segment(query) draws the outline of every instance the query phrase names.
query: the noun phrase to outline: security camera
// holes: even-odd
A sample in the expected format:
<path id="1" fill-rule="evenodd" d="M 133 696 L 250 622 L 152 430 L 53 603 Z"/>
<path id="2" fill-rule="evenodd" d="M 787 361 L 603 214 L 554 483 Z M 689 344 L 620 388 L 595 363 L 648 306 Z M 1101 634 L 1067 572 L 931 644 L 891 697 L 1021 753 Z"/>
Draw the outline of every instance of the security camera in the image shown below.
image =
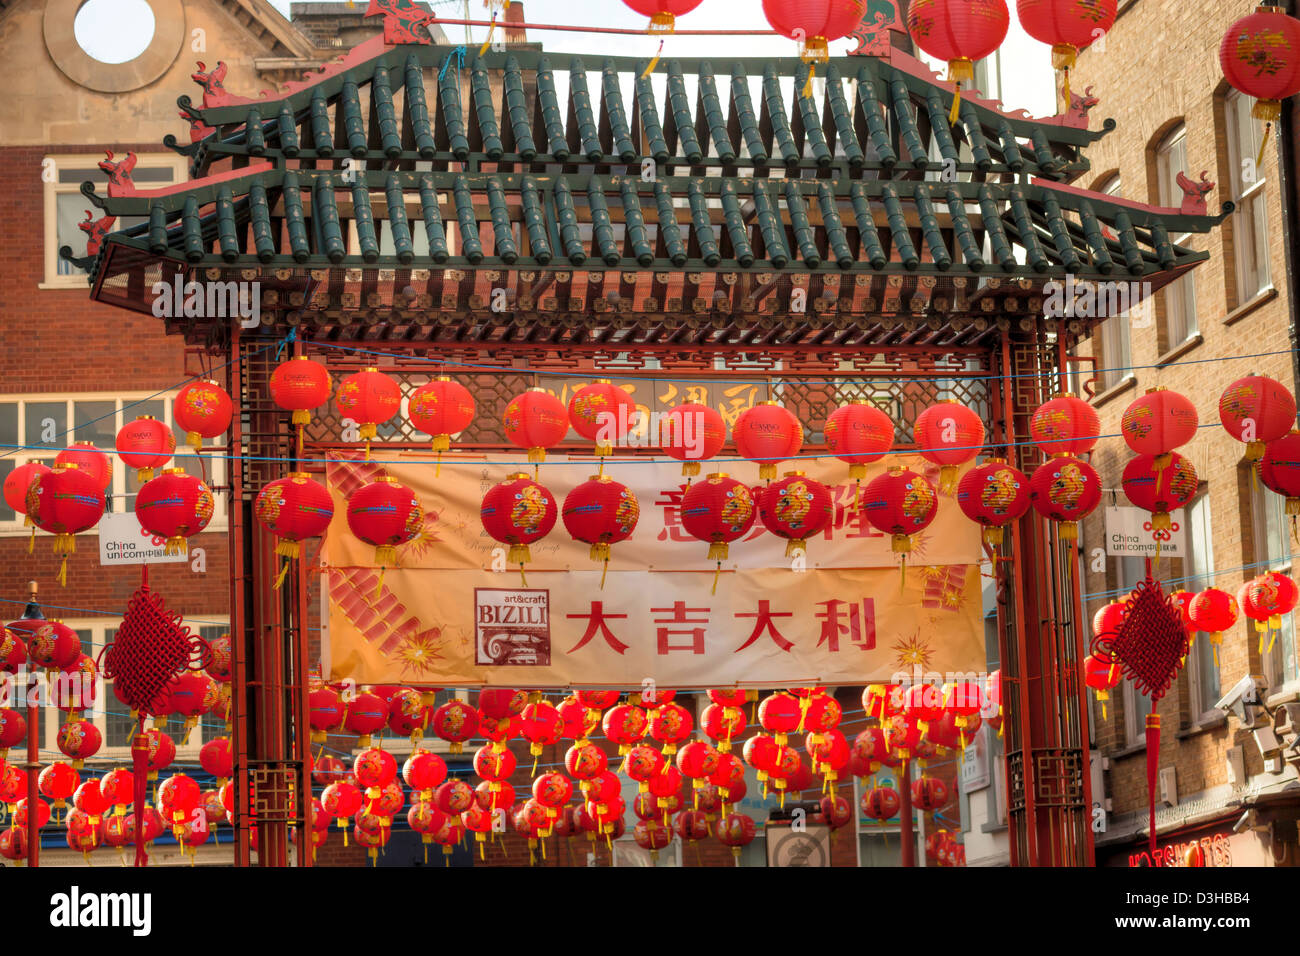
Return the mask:
<path id="1" fill-rule="evenodd" d="M 1246 675 L 1214 705 L 1219 709 L 1229 711 L 1248 727 L 1253 727 L 1258 721 L 1262 712 L 1269 712 L 1263 703 L 1263 695 L 1268 687 L 1266 680 L 1258 675 Z"/>

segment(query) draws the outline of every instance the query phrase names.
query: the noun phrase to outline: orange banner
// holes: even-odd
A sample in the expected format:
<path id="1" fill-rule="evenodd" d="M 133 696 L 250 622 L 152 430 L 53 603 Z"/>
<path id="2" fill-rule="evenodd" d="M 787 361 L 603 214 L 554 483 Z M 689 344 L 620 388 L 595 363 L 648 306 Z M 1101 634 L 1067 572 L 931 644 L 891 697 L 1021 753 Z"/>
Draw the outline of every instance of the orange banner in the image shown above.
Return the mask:
<path id="1" fill-rule="evenodd" d="M 444 462 L 439 476 L 426 457 L 406 463 L 331 462 L 327 476 L 337 511 L 322 553 L 329 607 L 323 655 L 327 675 L 359 682 L 454 686 L 496 684 L 523 687 L 601 686 L 638 687 L 649 681 L 672 687 L 861 684 L 904 672 L 967 674 L 985 669 L 978 527 L 962 516 L 953 499 L 941 496 L 937 518 L 917 539 L 904 576 L 887 539 L 865 523 L 844 465 L 833 459 L 799 461 L 798 468 L 832 486 L 836 505 L 830 529 L 809 541 L 806 559 L 785 557 L 785 541 L 761 528 L 733 544 L 715 593 L 708 545 L 684 534 L 677 511 L 684 485 L 678 464 L 629 459 L 606 462 L 605 472 L 628 485 L 641 499 L 641 519 L 631 540 L 616 545 L 603 590 L 599 565 L 591 561 L 587 545 L 571 541 L 561 524 L 533 547 L 525 587 L 517 567 L 506 567 L 504 548 L 486 535 L 477 515 L 484 491 L 512 472 L 532 470 L 521 456 L 493 455 L 490 460 Z M 427 513 L 421 536 L 399 549 L 399 567 L 378 573 L 372 547 L 354 538 L 346 526 L 346 497 L 383 473 L 413 488 Z M 542 466 L 540 480 L 562 502 L 568 491 L 595 473 L 594 462 L 565 460 Z M 756 466 L 738 461 L 730 469 L 748 478 Z M 895 458 L 891 462 L 932 470 L 921 461 Z"/>

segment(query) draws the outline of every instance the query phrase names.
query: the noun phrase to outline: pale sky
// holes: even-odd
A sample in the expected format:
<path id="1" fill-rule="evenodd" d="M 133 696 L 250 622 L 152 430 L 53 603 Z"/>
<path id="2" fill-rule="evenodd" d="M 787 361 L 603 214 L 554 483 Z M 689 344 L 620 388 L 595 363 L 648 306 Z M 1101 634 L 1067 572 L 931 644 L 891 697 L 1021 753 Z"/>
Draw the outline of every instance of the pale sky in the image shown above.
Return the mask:
<path id="1" fill-rule="evenodd" d="M 122 62 L 123 55 L 142 50 L 153 30 L 146 0 L 90 0 L 79 13 L 75 25 L 78 40 L 91 55 L 109 62 Z M 1013 13 L 1010 33 L 1000 52 L 1002 59 L 1003 104 L 1010 109 L 1022 108 L 1039 117 L 1055 111 L 1049 48 L 1024 35 Z M 617 0 L 525 0 L 527 22 L 635 28 L 644 28 L 646 19 Z M 796 44 L 781 37 L 667 37 L 664 57 L 788 56 L 794 52 Z M 557 51 L 574 52 L 594 58 L 588 69 L 600 69 L 596 57 L 607 55 L 646 57 L 654 54 L 658 40 L 650 37 L 532 31 L 530 37 Z M 769 29 L 758 0 L 704 0 L 699 7 L 677 20 L 681 29 Z M 463 18 L 467 4 L 471 20 L 488 18 L 483 0 L 437 0 L 433 10 L 443 16 Z M 443 27 L 453 42 L 464 42 L 464 27 Z M 850 40 L 832 42 L 832 55 L 842 54 L 852 45 Z M 483 27 L 471 29 L 471 42 L 482 43 L 488 30 Z M 270 0 L 288 18 L 292 0 Z M 368 0 L 356 0 L 357 6 L 364 9 Z M 342 6 L 347 0 L 333 0 Z"/>

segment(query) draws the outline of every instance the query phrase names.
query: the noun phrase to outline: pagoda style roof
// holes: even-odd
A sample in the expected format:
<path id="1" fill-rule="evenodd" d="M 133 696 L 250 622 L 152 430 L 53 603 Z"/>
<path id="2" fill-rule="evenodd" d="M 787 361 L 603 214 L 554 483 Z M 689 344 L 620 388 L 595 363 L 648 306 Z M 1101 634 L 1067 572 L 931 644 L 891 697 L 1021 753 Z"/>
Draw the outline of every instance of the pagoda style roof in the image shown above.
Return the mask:
<path id="1" fill-rule="evenodd" d="M 1082 150 L 1115 125 L 1086 128 L 1093 98 L 1076 94 L 1066 115 L 1038 119 L 967 94 L 951 126 L 952 87 L 906 53 L 836 58 L 819 70 L 815 96 L 802 96 L 808 67 L 797 59 L 665 59 L 652 83 L 643 60 L 582 57 L 521 47 L 486 52 L 422 43 L 391 44 L 379 35 L 297 84 L 254 98 L 235 97 L 203 73 L 204 103 L 179 98 L 196 138 L 178 150 L 191 156 L 191 182 L 146 192 L 111 172 L 107 198 L 85 183 L 81 191 L 110 217 L 143 217 L 141 224 L 107 234 L 85 260 L 95 298 L 148 311 L 153 283 L 177 276 L 264 280 L 264 319 L 336 336 L 354 322 L 378 330 L 431 324 L 451 336 L 483 338 L 550 316 L 558 337 L 572 318 L 587 329 L 622 327 L 631 342 L 654 334 L 644 316 L 698 319 L 725 337 L 729 326 L 796 313 L 854 326 L 886 316 L 940 324 L 955 342 L 964 322 L 1042 313 L 1042 284 L 1071 275 L 1077 283 L 1140 282 L 1145 295 L 1209 257 L 1169 238 L 1211 230 L 1233 207 L 1209 215 L 1201 182 L 1178 210 L 1134 203 L 1072 186 L 1089 167 Z M 175 317 L 168 326 L 193 333 L 197 321 Z"/>

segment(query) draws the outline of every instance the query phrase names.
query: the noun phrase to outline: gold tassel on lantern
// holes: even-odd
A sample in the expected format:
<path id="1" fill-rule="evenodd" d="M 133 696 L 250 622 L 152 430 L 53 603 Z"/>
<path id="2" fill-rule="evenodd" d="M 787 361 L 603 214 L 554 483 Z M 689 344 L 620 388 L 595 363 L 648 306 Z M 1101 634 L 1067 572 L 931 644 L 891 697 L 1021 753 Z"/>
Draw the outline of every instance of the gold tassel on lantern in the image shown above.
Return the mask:
<path id="1" fill-rule="evenodd" d="M 960 109 L 962 84 L 973 85 L 974 77 L 974 62 L 965 58 L 959 58 L 949 61 L 949 81 L 955 84 L 954 98 L 949 117 L 950 124 L 956 124 L 959 118 Z"/>
<path id="2" fill-rule="evenodd" d="M 1076 63 L 1077 49 L 1073 44 L 1065 44 L 1054 44 L 1052 48 L 1052 64 L 1054 69 L 1063 72 L 1063 86 L 1064 112 L 1069 110 L 1071 97 L 1069 71 Z"/>
<path id="3" fill-rule="evenodd" d="M 524 544 L 515 544 L 510 547 L 507 560 L 511 563 L 517 563 L 520 567 L 522 586 L 527 587 L 526 577 L 524 571 L 524 565 L 532 559 L 528 545 Z"/>
<path id="4" fill-rule="evenodd" d="M 1252 109 L 1252 117 L 1265 123 L 1265 131 L 1256 161 L 1256 170 L 1263 164 L 1265 149 L 1269 141 L 1272 125 L 1281 119 L 1281 102 L 1277 100 L 1257 100 Z"/>
<path id="5" fill-rule="evenodd" d="M 711 594 L 716 594 L 716 590 L 719 576 L 721 570 L 722 562 L 728 558 L 729 550 L 728 543 L 723 541 L 715 541 L 711 543 L 707 556 L 708 560 L 717 561 Z"/>
<path id="6" fill-rule="evenodd" d="M 1000 526 L 985 526 L 983 529 L 983 540 L 985 544 L 994 549 L 998 548 L 1004 543 L 1004 528 Z"/>
<path id="7" fill-rule="evenodd" d="M 825 37 L 815 36 L 803 40 L 800 51 L 800 59 L 809 65 L 809 72 L 802 89 L 802 96 L 808 98 L 812 96 L 813 79 L 815 74 L 815 64 L 819 63 L 825 63 L 829 61 L 828 41 Z"/>
<path id="8" fill-rule="evenodd" d="M 661 39 L 657 50 L 641 74 L 642 79 L 648 78 L 652 74 L 660 59 L 663 48 L 663 40 Z"/>
<path id="9" fill-rule="evenodd" d="M 958 468 L 954 465 L 943 465 L 940 470 L 939 493 L 950 496 L 955 494 L 957 490 L 958 480 Z"/>

